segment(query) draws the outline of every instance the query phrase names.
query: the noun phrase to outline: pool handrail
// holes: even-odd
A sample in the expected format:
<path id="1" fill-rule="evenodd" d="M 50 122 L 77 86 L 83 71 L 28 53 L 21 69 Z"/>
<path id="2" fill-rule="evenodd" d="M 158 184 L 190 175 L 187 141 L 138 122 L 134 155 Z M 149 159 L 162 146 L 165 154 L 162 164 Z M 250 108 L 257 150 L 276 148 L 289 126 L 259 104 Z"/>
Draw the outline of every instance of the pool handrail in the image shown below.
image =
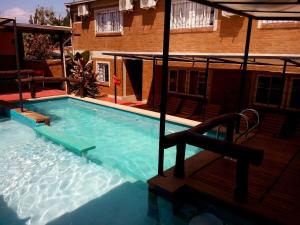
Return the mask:
<path id="1" fill-rule="evenodd" d="M 224 114 L 202 123 L 185 131 L 183 131 L 167 135 L 164 140 L 164 147 L 167 148 L 177 145 L 176 161 L 174 175 L 179 178 L 184 178 L 185 174 L 184 169 L 186 143 L 224 156 L 230 157 L 237 160 L 236 178 L 235 197 L 236 200 L 242 202 L 246 202 L 248 198 L 248 173 L 250 164 L 258 166 L 263 162 L 264 151 L 259 149 L 248 147 L 239 144 L 233 143 L 233 136 L 236 123 L 240 121 L 241 117 L 240 113 L 232 113 L 228 114 Z M 224 123 L 226 127 L 226 133 L 225 140 L 219 140 L 203 135 L 207 132 L 217 126 L 223 125 Z"/>

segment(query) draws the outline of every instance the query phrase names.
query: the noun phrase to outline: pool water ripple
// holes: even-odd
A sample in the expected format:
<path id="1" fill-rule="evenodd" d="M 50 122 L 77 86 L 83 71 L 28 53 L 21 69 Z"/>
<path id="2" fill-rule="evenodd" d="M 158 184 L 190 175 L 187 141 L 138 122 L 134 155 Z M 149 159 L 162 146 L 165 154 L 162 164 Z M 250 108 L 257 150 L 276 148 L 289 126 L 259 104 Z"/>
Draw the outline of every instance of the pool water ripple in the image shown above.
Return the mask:
<path id="1" fill-rule="evenodd" d="M 153 176 L 157 174 L 159 121 L 155 119 L 98 105 L 93 104 L 70 98 L 66 98 L 53 101 L 44 101 L 27 103 L 26 107 L 51 117 L 51 126 L 60 131 L 81 139 L 96 146 L 95 150 L 89 151 L 88 158 L 108 168 L 118 169 L 122 173 L 139 180 L 146 181 Z M 174 165 L 176 149 L 173 147 L 165 151 L 165 169 Z M 179 124 L 166 123 L 166 133 L 172 133 L 186 129 L 188 128 Z M 187 146 L 186 157 L 189 157 L 200 151 L 197 147 Z"/>
<path id="2" fill-rule="evenodd" d="M 19 124 L 14 121 L 0 122 L 0 132 L 3 137 L 0 142 L 0 193 L 9 207 L 15 210 L 21 219 L 28 219 L 27 224 L 34 225 L 45 224 L 61 215 L 73 210 L 93 199 L 104 194 L 128 180 L 116 170 L 107 169 L 93 163 L 87 163 L 85 159 L 72 154 L 61 147 L 39 137 L 29 128 Z"/>

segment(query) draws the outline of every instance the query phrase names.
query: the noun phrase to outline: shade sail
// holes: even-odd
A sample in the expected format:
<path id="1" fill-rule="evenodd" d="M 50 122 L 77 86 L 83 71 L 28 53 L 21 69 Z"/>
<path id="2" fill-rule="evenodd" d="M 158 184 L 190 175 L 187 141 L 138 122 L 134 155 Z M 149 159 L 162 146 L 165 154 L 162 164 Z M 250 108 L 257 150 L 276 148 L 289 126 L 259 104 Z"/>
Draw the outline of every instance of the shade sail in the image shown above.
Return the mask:
<path id="1" fill-rule="evenodd" d="M 275 20 L 300 20 L 300 0 L 285 0 L 287 1 L 279 0 L 190 0 L 196 2 L 213 7 L 233 13 L 243 16 L 249 17 L 255 19 L 262 20 L 266 20 L 270 19 Z"/>

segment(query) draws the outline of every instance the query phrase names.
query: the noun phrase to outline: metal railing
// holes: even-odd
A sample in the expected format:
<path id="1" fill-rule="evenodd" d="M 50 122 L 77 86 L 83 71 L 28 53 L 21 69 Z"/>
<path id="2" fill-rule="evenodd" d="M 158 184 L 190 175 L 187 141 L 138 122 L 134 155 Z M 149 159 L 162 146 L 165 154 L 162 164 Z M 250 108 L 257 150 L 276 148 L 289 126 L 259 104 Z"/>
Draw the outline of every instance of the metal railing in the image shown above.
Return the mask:
<path id="1" fill-rule="evenodd" d="M 244 136 L 246 138 L 247 138 L 249 133 L 250 133 L 258 127 L 260 123 L 260 117 L 258 112 L 254 109 L 249 108 L 244 110 L 239 113 L 241 117 L 242 118 L 243 118 L 246 124 L 246 130 L 238 135 L 238 137 L 233 141 L 236 142 L 240 139 L 240 138 Z M 249 127 L 249 117 L 244 114 L 248 112 L 254 113 L 256 120 L 253 126 Z"/>
<path id="2" fill-rule="evenodd" d="M 174 176 L 178 178 L 185 178 L 185 152 L 187 144 L 195 146 L 236 160 L 236 176 L 235 197 L 237 201 L 246 202 L 248 197 L 248 184 L 249 168 L 250 164 L 255 165 L 261 165 L 264 154 L 262 150 L 256 149 L 233 143 L 233 138 L 235 130 L 236 124 L 242 116 L 238 113 L 233 113 L 229 114 L 225 114 L 204 122 L 201 124 L 191 128 L 188 130 L 170 134 L 164 137 L 164 150 L 175 145 L 177 150 L 176 155 L 176 161 L 174 171 Z M 203 135 L 207 132 L 223 124 L 226 128 L 226 133 L 223 141 Z M 163 168 L 163 162 L 164 152 L 161 159 L 160 157 L 161 168 Z"/>

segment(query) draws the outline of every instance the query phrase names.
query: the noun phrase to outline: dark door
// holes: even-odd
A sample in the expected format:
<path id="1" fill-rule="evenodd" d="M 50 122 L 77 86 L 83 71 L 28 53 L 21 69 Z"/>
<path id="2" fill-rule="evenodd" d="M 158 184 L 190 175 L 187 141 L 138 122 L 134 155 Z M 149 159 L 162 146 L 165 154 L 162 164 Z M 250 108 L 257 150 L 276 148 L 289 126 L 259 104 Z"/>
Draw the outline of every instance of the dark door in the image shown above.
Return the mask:
<path id="1" fill-rule="evenodd" d="M 142 80 L 143 66 L 143 61 L 141 60 L 126 60 L 125 64 L 126 66 L 127 73 L 126 80 L 126 96 L 135 95 L 137 100 L 142 100 L 142 86 L 143 78 Z"/>

